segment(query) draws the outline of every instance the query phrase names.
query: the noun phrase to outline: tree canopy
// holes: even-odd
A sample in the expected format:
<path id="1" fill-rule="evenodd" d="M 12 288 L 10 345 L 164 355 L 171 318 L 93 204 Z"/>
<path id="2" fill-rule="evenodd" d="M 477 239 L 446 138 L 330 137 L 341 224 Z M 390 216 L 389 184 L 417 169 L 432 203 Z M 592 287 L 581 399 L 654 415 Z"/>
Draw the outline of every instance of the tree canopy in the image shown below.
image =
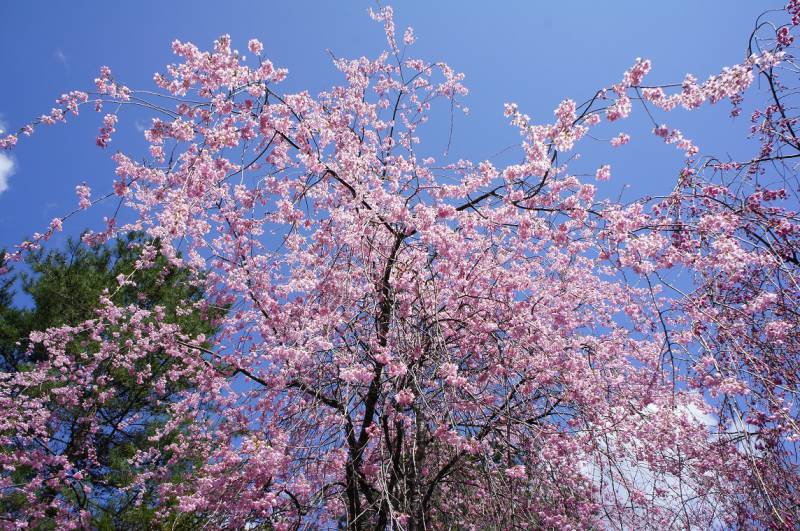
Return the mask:
<path id="1" fill-rule="evenodd" d="M 146 153 L 116 151 L 113 192 L 98 195 L 79 184 L 78 209 L 116 200 L 122 212 L 82 241 L 93 246 L 128 231 L 142 231 L 147 239 L 99 299 L 90 317 L 73 307 L 55 313 L 77 319 L 54 327 L 46 308 L 28 336 L 32 357 L 25 369 L 0 372 L 0 405 L 7 413 L 0 426 L 0 489 L 15 503 L 2 517 L 12 525 L 92 526 L 93 514 L 82 501 L 93 481 L 124 470 L 126 491 L 156 524 L 189 514 L 193 523 L 211 528 L 530 529 L 796 528 L 800 523 L 800 477 L 798 471 L 800 352 L 800 220 L 798 213 L 797 71 L 794 35 L 800 22 L 800 2 L 792 0 L 786 8 L 760 17 L 741 61 L 702 81 L 690 75 L 673 83 L 650 83 L 652 62 L 638 58 L 617 82 L 578 102 L 565 98 L 548 123 L 537 123 L 511 102 L 504 116 L 519 132 L 518 163 L 498 166 L 487 160 L 450 160 L 426 147 L 427 122 L 442 116 L 431 109 L 463 110 L 464 76 L 444 63 L 414 57 L 414 30 L 397 33 L 391 7 L 371 13 L 385 31 L 386 49 L 376 57 L 332 60 L 342 76 L 320 95 L 280 90 L 288 71 L 272 64 L 258 39 L 248 42 L 249 59 L 235 50 L 228 35 L 220 37 L 209 51 L 175 40 L 176 62 L 155 76 L 156 91 L 133 91 L 103 66 L 93 91 L 64 93 L 55 109 L 0 141 L 6 150 L 41 127 L 68 120 L 87 105 L 105 114 L 95 144 L 113 147 L 115 127 L 131 105 L 153 112 Z M 598 138 L 619 150 L 634 149 L 637 132 L 625 127 L 632 112 L 642 112 L 683 165 L 668 193 L 625 200 L 600 197 L 595 183 L 613 178 L 613 162 L 583 149 Z M 733 118 L 750 121 L 752 141 L 723 157 L 705 153 L 686 135 L 661 120 L 716 104 L 730 105 Z M 111 472 L 96 445 L 152 418 L 137 443 L 116 455 Z M 66 214 L 8 255 L 11 263 L 30 256 L 70 219 Z M 214 337 L 204 328 L 214 308 L 230 308 L 220 319 Z M 53 299 L 60 290 L 30 283 L 31 295 Z"/>

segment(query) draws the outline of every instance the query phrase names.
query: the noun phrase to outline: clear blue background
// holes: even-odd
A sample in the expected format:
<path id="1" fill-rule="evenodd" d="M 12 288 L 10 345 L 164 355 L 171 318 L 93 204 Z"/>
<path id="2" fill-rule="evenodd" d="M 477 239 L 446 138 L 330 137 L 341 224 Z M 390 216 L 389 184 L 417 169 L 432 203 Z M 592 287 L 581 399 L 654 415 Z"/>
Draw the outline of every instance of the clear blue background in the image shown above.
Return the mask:
<path id="1" fill-rule="evenodd" d="M 469 116 L 457 115 L 450 155 L 454 158 L 485 159 L 518 142 L 518 135 L 502 116 L 502 103 L 514 101 L 537 122 L 551 121 L 553 108 L 566 96 L 582 102 L 600 87 L 616 82 L 637 56 L 651 58 L 654 65 L 648 83 L 676 82 L 690 71 L 702 80 L 724 66 L 742 61 L 755 18 L 766 9 L 782 6 L 776 1 L 594 2 L 481 2 L 463 1 L 437 2 L 416 1 L 394 3 L 398 33 L 411 24 L 419 40 L 410 55 L 447 62 L 465 74 L 470 94 L 463 102 L 471 109 Z M 265 43 L 265 53 L 277 65 L 289 68 L 289 78 L 281 87 L 286 92 L 307 89 L 313 94 L 342 80 L 329 61 L 328 49 L 340 57 L 373 56 L 385 46 L 382 28 L 368 18 L 367 9 L 377 4 L 365 1 L 342 2 L 270 1 L 244 2 L 58 2 L 24 1 L 0 3 L 0 118 L 9 131 L 50 110 L 57 95 L 72 89 L 90 89 L 100 66 L 109 65 L 118 79 L 134 88 L 152 88 L 152 74 L 174 59 L 169 45 L 173 39 L 190 40 L 205 50 L 219 34 L 231 33 L 235 47 L 245 52 L 247 39 L 257 37 Z M 123 112 L 115 139 L 106 151 L 93 147 L 100 119 L 88 107 L 71 125 L 40 128 L 31 139 L 23 139 L 12 153 L 16 169 L 0 199 L 0 247 L 10 247 L 76 206 L 74 185 L 85 180 L 97 195 L 110 190 L 114 170 L 109 158 L 115 150 L 141 147 L 141 127 L 148 122 L 143 115 Z M 604 162 L 612 162 L 613 178 L 601 191 L 616 196 L 624 184 L 632 187 L 625 196 L 670 190 L 682 161 L 680 153 L 651 136 L 645 113 L 634 107 L 636 117 L 622 127 L 635 134 L 629 147 L 612 152 L 605 141 L 590 145 L 585 170 L 589 172 Z M 741 148 L 747 117 L 729 121 L 729 105 L 721 104 L 697 113 L 679 113 L 662 117 L 699 143 L 703 151 L 723 155 Z M 71 220 L 64 234 L 76 234 L 86 227 L 97 228 L 98 212 L 93 209 Z M 429 152 L 443 152 L 448 141 L 445 134 L 427 138 Z M 495 159 L 498 163 L 517 158 L 508 152 Z"/>

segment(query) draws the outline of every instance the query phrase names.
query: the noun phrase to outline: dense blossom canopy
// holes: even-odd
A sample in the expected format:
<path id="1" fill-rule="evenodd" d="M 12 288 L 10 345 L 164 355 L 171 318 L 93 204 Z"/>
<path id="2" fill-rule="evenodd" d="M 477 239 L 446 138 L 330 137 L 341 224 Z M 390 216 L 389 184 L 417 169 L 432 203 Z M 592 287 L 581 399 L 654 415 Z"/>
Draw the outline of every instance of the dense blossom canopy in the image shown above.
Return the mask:
<path id="1" fill-rule="evenodd" d="M 797 71 L 792 54 L 800 3 L 793 0 L 785 11 L 759 20 L 744 60 L 701 82 L 689 74 L 677 85 L 646 85 L 651 62 L 638 59 L 615 84 L 581 104 L 565 99 L 550 123 L 536 124 L 513 103 L 504 112 L 521 136 L 519 163 L 497 168 L 490 161 L 436 160 L 422 149 L 421 131 L 437 101 L 461 110 L 464 77 L 443 63 L 411 58 L 415 33 L 409 28 L 398 41 L 390 7 L 372 13 L 385 29 L 388 49 L 376 58 L 333 59 L 344 81 L 319 95 L 280 92 L 287 71 L 270 63 L 260 42 L 251 39 L 247 61 L 221 36 L 208 53 L 187 42 L 172 43 L 179 61 L 154 77 L 160 93 L 130 91 L 104 66 L 92 93 L 65 93 L 53 111 L 19 130 L 23 137 L 88 105 L 105 112 L 96 145 L 112 146 L 118 110 L 133 105 L 153 110 L 148 158 L 117 152 L 113 193 L 95 199 L 86 185 L 77 186 L 79 209 L 116 198 L 136 215 L 132 224 L 108 218 L 105 230 L 85 236 L 88 243 L 105 241 L 123 231 L 144 230 L 151 239 L 134 268 L 162 267 L 155 255 L 190 270 L 209 298 L 187 302 L 187 310 L 231 306 L 213 342 L 163 321 L 161 309 L 118 304 L 112 291 L 105 294 L 95 319 L 33 333 L 30 339 L 50 354 L 23 372 L 0 374 L 1 490 L 25 494 L 29 504 L 2 519 L 12 528 L 54 517 L 65 528 L 87 522 L 93 507 L 85 479 L 91 456 L 76 464 L 61 452 L 59 435 L 65 431 L 49 404 L 81 406 L 87 445 L 105 429 L 93 413 L 114 395 L 84 393 L 109 366 L 130 370 L 156 349 L 175 358 L 162 383 L 179 378 L 192 381 L 168 401 L 169 420 L 149 437 L 171 441 L 131 456 L 132 494 L 158 484 L 155 514 L 175 520 L 175 510 L 212 527 L 399 529 L 626 528 L 797 527 L 800 523 L 798 383 L 800 379 L 800 221 L 796 212 L 798 181 L 792 159 L 800 156 L 794 105 Z M 652 115 L 654 133 L 686 160 L 669 194 L 624 203 L 596 197 L 595 180 L 613 179 L 613 162 L 576 159 L 575 151 L 601 122 L 621 126 L 634 110 Z M 725 101 L 738 116 L 750 101 L 754 151 L 726 161 L 707 156 L 680 131 L 656 120 L 657 116 Z M 19 259 L 61 227 L 66 215 L 9 257 Z M 630 131 L 616 130 L 609 143 L 621 150 L 633 148 Z M 66 356 L 86 334 L 97 347 Z M 30 470 L 29 481 L 15 484 L 13 471 Z M 192 461 L 190 472 L 176 477 L 173 466 Z M 19 140 L 15 133 L 0 141 L 7 150 Z M 120 287 L 133 283 L 133 271 L 119 278 Z"/>

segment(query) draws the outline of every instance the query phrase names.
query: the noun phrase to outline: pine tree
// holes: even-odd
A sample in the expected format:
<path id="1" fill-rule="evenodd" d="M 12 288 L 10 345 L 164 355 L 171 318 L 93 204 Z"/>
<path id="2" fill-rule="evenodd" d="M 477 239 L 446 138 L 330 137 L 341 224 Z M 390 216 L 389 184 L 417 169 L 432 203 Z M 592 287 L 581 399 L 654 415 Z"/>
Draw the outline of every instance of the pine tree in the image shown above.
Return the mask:
<path id="1" fill-rule="evenodd" d="M 149 310 L 162 306 L 164 322 L 178 324 L 186 334 L 213 336 L 216 322 L 225 309 L 208 306 L 207 312 L 192 308 L 205 294 L 190 282 L 189 270 L 166 266 L 166 259 L 158 253 L 152 268 L 137 268 L 136 263 L 145 248 L 156 249 L 159 242 L 147 241 L 141 234 L 132 233 L 105 246 L 90 247 L 77 240 L 69 240 L 63 249 L 38 251 L 27 259 L 27 270 L 8 277 L 0 287 L 0 368 L 5 378 L 29 370 L 50 355 L 39 345 L 34 347 L 29 340 L 30 333 L 54 327 L 75 326 L 94 317 L 101 296 L 105 294 L 120 306 L 132 305 Z M 168 406 L 180 392 L 191 387 L 193 383 L 184 378 L 172 380 L 168 374 L 180 360 L 162 351 L 156 351 L 143 358 L 127 372 L 116 367 L 95 375 L 98 385 L 82 392 L 95 395 L 113 390 L 109 399 L 90 416 L 83 409 L 60 405 L 50 399 L 48 406 L 57 421 L 51 422 L 59 445 L 48 444 L 50 450 L 82 463 L 91 476 L 83 480 L 90 490 L 82 492 L 57 480 L 41 488 L 40 495 L 47 497 L 61 496 L 72 501 L 77 511 L 85 511 L 93 527 L 108 529 L 149 527 L 158 493 L 156 484 L 133 485 L 134 471 L 129 461 L 136 453 L 156 447 L 161 461 L 169 459 L 168 441 L 153 443 L 147 437 L 169 420 Z M 100 342 L 85 333 L 75 340 L 66 353 L 72 357 L 100 349 Z M 22 509 L 27 500 L 18 493 L 0 499 L 0 513 L 12 514 Z M 192 462 L 184 460 L 172 467 L 175 475 L 186 474 L 191 468 Z M 28 398 L 47 397 L 46 389 L 30 389 Z M 38 523 L 41 528 L 55 528 L 55 522 L 46 516 Z M 29 482 L 24 469 L 16 472 L 16 482 Z M 116 334 L 106 330 L 101 340 L 107 341 Z M 121 342 L 131 339 L 123 333 L 112 339 Z M 22 292 L 16 296 L 13 285 L 18 282 Z M 92 417 L 96 425 L 90 427 L 86 417 Z M 11 437 L 3 443 L 12 446 L 15 438 Z"/>

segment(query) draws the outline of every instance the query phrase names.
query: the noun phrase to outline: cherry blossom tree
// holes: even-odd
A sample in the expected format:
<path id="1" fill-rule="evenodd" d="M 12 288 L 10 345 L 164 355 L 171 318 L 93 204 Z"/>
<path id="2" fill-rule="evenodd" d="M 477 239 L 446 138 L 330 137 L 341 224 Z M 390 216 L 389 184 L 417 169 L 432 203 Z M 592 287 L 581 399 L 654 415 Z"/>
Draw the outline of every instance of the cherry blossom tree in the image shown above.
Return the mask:
<path id="1" fill-rule="evenodd" d="M 520 133 L 520 163 L 498 168 L 489 161 L 434 160 L 420 139 L 435 104 L 462 110 L 463 76 L 443 63 L 411 58 L 415 34 L 408 28 L 398 40 L 390 7 L 371 14 L 384 27 L 388 48 L 376 58 L 333 59 L 343 80 L 318 96 L 279 90 L 287 71 L 270 63 L 259 40 L 250 40 L 247 60 L 222 36 L 207 53 L 189 43 L 173 42 L 178 61 L 154 78 L 159 92 L 131 91 L 103 67 L 94 91 L 65 93 L 54 110 L 0 141 L 6 150 L 41 126 L 61 122 L 87 104 L 105 114 L 96 144 L 110 147 L 120 111 L 134 105 L 154 112 L 147 159 L 117 151 L 113 192 L 95 199 L 86 185 L 78 185 L 79 209 L 116 199 L 136 220 L 107 219 L 105 229 L 85 238 L 100 243 L 123 231 L 142 230 L 160 246 L 146 249 L 134 270 L 158 267 L 157 253 L 175 267 L 188 268 L 210 300 L 191 304 L 231 307 L 213 343 L 164 322 L 160 309 L 118 304 L 109 292 L 95 317 L 79 324 L 32 333 L 30 341 L 51 354 L 28 371 L 0 376 L 0 444 L 19 449 L 1 454 L 0 489 L 28 497 L 24 514 L 5 516 L 8 527 L 33 525 L 47 514 L 67 529 L 89 521 L 92 507 L 77 510 L 64 496 L 37 497 L 41 484 L 86 489 L 83 466 L 59 454 L 48 401 L 64 401 L 92 413 L 111 397 L 84 393 L 109 366 L 129 371 L 156 349 L 176 358 L 174 377 L 193 381 L 168 404 L 170 421 L 150 437 L 171 441 L 131 456 L 132 492 L 156 484 L 155 514 L 174 519 L 174 505 L 192 522 L 214 527 L 410 529 L 797 527 L 800 523 L 800 480 L 798 476 L 800 333 L 798 181 L 793 159 L 799 157 L 793 32 L 800 23 L 800 2 L 792 0 L 784 11 L 759 18 L 742 61 L 701 82 L 690 75 L 677 84 L 646 84 L 651 62 L 639 59 L 611 86 L 582 103 L 562 101 L 550 123 L 536 124 L 513 103 L 504 115 Z M 575 157 L 595 127 L 618 128 L 635 109 L 653 118 L 652 132 L 686 160 L 669 193 L 624 203 L 598 197 L 593 180 L 613 179 L 613 161 Z M 655 119 L 672 112 L 689 111 L 728 100 L 734 116 L 750 113 L 754 150 L 723 160 L 707 155 L 680 131 Z M 11 259 L 20 259 L 59 230 L 70 214 L 19 247 Z M 65 348 L 86 333 L 100 346 L 76 357 L 64 356 Z M 610 143 L 622 151 L 638 132 L 616 129 Z M 171 464 L 191 460 L 188 478 L 171 475 Z M 34 478 L 21 485 L 11 479 L 21 466 Z M 87 413 L 87 438 L 102 435 Z M 121 275 L 119 285 L 130 287 L 134 277 Z M 105 340 L 119 331 L 126 341 Z"/>

